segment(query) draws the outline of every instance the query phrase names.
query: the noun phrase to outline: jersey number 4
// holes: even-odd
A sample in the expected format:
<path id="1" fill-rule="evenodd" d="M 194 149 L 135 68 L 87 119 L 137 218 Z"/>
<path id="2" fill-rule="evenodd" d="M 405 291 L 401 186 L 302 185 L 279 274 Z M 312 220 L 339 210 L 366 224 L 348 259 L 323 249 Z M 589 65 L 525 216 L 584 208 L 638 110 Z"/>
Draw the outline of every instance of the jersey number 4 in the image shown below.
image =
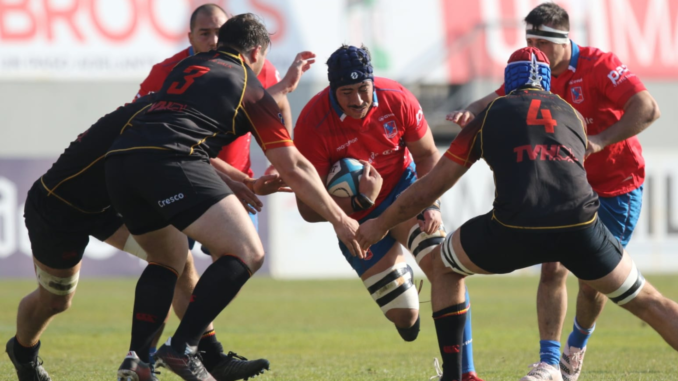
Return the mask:
<path id="1" fill-rule="evenodd" d="M 542 118 L 538 118 L 538 113 L 540 110 L 541 100 L 533 99 L 531 102 L 528 112 L 527 119 L 526 118 L 527 125 L 539 125 L 544 126 L 545 132 L 550 133 L 555 133 L 555 126 L 557 126 L 557 122 L 554 118 L 553 120 L 551 112 L 549 109 L 541 109 Z"/>
<path id="2" fill-rule="evenodd" d="M 202 66 L 193 65 L 188 67 L 183 72 L 187 74 L 183 77 L 183 82 L 180 86 L 180 81 L 173 82 L 167 91 L 168 94 L 183 94 L 194 82 L 196 78 L 204 75 L 211 70 L 210 68 Z"/>

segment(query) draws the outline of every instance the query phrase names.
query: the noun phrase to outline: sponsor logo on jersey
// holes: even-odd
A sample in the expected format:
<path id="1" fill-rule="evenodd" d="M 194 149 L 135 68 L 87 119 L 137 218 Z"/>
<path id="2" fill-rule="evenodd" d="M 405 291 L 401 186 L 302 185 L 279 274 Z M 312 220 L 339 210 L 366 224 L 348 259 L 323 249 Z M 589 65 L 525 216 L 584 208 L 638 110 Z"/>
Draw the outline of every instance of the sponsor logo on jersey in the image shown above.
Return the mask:
<path id="1" fill-rule="evenodd" d="M 626 65 L 623 65 L 619 66 L 608 74 L 608 78 L 610 79 L 614 86 L 616 86 L 620 83 L 627 79 L 627 77 L 626 76 L 622 77 L 624 74 L 628 72 L 628 69 Z"/>
<path id="2" fill-rule="evenodd" d="M 583 93 L 582 88 L 581 86 L 576 86 L 569 89 L 571 90 L 572 102 L 576 103 L 578 104 L 583 102 L 584 101 L 584 97 Z"/>
<path id="3" fill-rule="evenodd" d="M 383 125 L 386 137 L 390 139 L 396 136 L 398 132 L 397 127 L 395 121 L 389 121 L 383 124 Z"/>
<path id="4" fill-rule="evenodd" d="M 175 195 L 165 199 L 161 200 L 158 201 L 158 204 L 161 208 L 171 204 L 180 200 L 184 199 L 184 197 L 183 193 L 179 193 Z"/>
<path id="5" fill-rule="evenodd" d="M 387 114 L 383 116 L 382 116 L 378 119 L 379 121 L 380 122 L 390 117 L 394 117 L 395 115 L 392 113 L 388 114 Z"/>
<path id="6" fill-rule="evenodd" d="M 556 144 L 550 145 L 538 144 L 533 147 L 532 145 L 525 145 L 514 148 L 514 152 L 517 154 L 516 161 L 518 163 L 523 162 L 525 156 L 532 161 L 538 160 L 543 161 L 558 161 L 577 162 L 578 160 L 570 148 L 563 145 Z"/>
<path id="7" fill-rule="evenodd" d="M 581 78 L 577 79 L 575 79 L 568 82 L 569 86 L 570 85 L 578 83 L 582 83 L 583 81 L 583 79 Z"/>
<path id="8" fill-rule="evenodd" d="M 352 144 L 358 141 L 357 136 L 356 138 L 349 140 L 345 143 L 337 147 L 337 151 L 339 151 L 343 149 L 347 148 Z"/>

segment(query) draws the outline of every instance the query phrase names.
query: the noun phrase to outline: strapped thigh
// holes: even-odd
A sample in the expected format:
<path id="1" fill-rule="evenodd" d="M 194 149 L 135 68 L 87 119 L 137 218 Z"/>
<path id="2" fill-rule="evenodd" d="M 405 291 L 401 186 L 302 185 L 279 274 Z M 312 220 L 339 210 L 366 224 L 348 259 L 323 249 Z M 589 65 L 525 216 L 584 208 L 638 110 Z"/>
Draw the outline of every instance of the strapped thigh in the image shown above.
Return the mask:
<path id="1" fill-rule="evenodd" d="M 413 282 L 413 270 L 406 262 L 396 263 L 396 264 L 382 272 L 374 275 L 363 281 L 368 290 L 383 312 L 385 313 L 392 309 L 400 308 L 419 309 L 419 303 L 418 294 Z"/>

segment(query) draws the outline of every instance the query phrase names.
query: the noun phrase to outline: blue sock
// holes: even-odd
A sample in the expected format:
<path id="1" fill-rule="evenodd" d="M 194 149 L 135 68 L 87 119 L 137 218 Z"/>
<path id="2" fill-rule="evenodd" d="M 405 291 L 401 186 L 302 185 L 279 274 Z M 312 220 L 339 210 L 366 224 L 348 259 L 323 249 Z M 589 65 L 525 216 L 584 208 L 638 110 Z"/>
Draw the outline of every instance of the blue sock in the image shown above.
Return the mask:
<path id="1" fill-rule="evenodd" d="M 472 335 L 471 314 L 470 297 L 467 288 L 466 291 L 465 298 L 468 310 L 466 314 L 467 316 L 465 324 L 463 333 L 462 350 L 462 373 L 475 372 L 473 357 Z"/>
<path id="2" fill-rule="evenodd" d="M 150 365 L 154 365 L 155 364 L 155 360 L 153 356 L 157 351 L 158 350 L 154 347 L 153 347 L 149 349 L 149 363 Z"/>
<path id="3" fill-rule="evenodd" d="M 540 361 L 554 366 L 558 366 L 560 358 L 560 349 L 561 345 L 558 341 L 546 340 L 540 340 Z"/>
<path id="4" fill-rule="evenodd" d="M 580 326 L 575 318 L 573 326 L 573 330 L 568 339 L 568 346 L 574 347 L 582 349 L 587 345 L 588 340 L 595 329 L 595 325 L 589 329 L 583 328 Z"/>

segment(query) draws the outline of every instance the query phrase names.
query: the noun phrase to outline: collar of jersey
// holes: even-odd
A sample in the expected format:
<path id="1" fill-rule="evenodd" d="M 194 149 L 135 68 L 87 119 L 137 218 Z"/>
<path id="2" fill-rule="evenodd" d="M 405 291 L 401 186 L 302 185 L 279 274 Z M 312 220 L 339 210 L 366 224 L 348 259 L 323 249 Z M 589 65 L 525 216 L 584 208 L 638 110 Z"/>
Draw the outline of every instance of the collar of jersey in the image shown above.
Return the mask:
<path id="1" fill-rule="evenodd" d="M 570 39 L 572 53 L 568 68 L 570 70 L 573 72 L 576 72 L 577 66 L 578 61 L 580 53 L 580 50 L 577 44 L 576 44 L 571 40 Z"/>
<path id="2" fill-rule="evenodd" d="M 334 92 L 331 88 L 329 88 L 330 100 L 331 105 L 334 110 L 342 123 L 347 116 L 343 111 L 336 100 Z M 376 108 L 379 104 L 377 95 L 376 88 L 374 88 L 373 93 L 373 100 L 372 107 Z"/>
<path id="3" fill-rule="evenodd" d="M 195 54 L 195 52 L 192 46 L 189 46 L 188 51 L 189 56 L 194 56 Z"/>

